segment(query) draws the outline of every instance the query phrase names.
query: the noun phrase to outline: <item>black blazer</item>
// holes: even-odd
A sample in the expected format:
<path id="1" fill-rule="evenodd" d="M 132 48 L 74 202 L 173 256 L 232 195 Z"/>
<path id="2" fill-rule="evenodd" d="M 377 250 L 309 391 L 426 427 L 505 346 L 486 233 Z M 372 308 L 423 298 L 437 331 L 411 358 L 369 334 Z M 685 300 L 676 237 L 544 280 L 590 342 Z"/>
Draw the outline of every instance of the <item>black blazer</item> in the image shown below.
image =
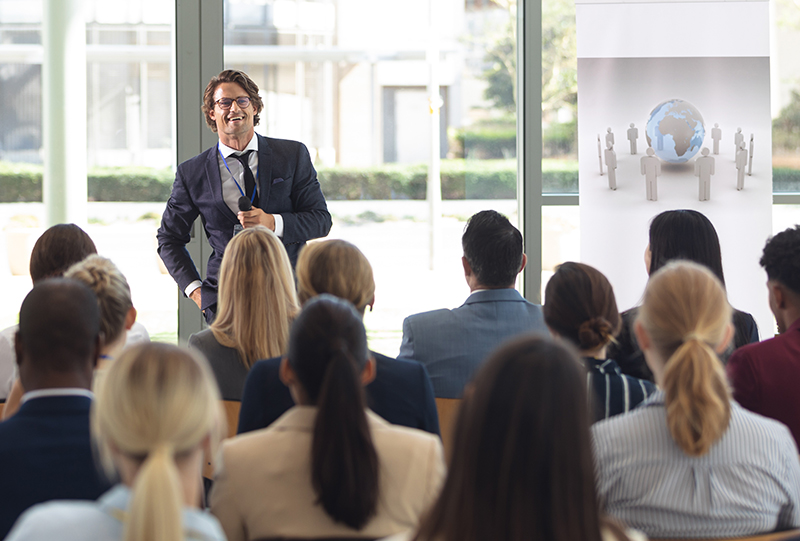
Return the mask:
<path id="1" fill-rule="evenodd" d="M 424 366 L 417 362 L 392 358 L 373 352 L 376 362 L 376 378 L 365 388 L 369 408 L 390 423 L 419 429 L 439 435 L 438 416 L 431 381 Z M 239 434 L 267 427 L 295 404 L 288 389 L 279 378 L 280 357 L 257 362 L 251 369 L 246 381 L 242 399 L 238 429 Z"/>
<path id="2" fill-rule="evenodd" d="M 159 256 L 182 291 L 192 282 L 201 278 L 185 246 L 190 240 L 191 227 L 196 218 L 200 216 L 212 250 L 201 292 L 203 310 L 216 303 L 218 273 L 225 247 L 233 235 L 234 226 L 239 223 L 236 215 L 232 212 L 223 199 L 217 144 L 206 151 L 178 166 L 176 177 L 157 235 Z M 302 143 L 256 135 L 258 139 L 258 176 L 260 208 L 268 213 L 282 215 L 284 223 L 283 243 L 294 266 L 300 249 L 309 240 L 327 235 L 332 225 L 331 218 L 307 149 Z"/>
<path id="3" fill-rule="evenodd" d="M 5 537 L 20 514 L 33 505 L 55 499 L 79 499 L 94 500 L 111 487 L 95 464 L 91 445 L 89 425 L 90 398 L 82 396 L 54 396 L 36 398 L 26 401 L 14 416 L 0 424 L 0 478 L 2 482 L 0 493 L 0 539 Z"/>

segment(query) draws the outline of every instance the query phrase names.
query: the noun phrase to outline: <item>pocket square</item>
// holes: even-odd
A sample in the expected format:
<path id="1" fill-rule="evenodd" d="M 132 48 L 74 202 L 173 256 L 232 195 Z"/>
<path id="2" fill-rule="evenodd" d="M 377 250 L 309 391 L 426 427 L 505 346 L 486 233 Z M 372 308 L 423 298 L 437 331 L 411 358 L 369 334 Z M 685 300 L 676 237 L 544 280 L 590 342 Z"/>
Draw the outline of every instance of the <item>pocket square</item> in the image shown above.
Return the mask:
<path id="1" fill-rule="evenodd" d="M 272 182 L 273 185 L 282 182 L 284 182 L 284 179 L 279 177 L 280 178 L 275 178 Z"/>

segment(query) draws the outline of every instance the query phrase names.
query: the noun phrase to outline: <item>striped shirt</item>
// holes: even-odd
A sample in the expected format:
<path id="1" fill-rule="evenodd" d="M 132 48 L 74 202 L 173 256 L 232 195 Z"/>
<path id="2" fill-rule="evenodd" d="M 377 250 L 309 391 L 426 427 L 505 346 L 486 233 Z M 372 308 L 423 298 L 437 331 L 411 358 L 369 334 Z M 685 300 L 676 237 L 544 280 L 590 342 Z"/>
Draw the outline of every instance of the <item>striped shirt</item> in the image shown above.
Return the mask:
<path id="1" fill-rule="evenodd" d="M 602 360 L 587 357 L 584 358 L 588 371 L 587 377 L 588 397 L 588 403 L 593 407 L 592 418 L 593 422 L 608 418 L 615 415 L 628 412 L 642 402 L 649 396 L 655 392 L 656 388 L 651 382 L 620 374 L 621 370 L 615 361 L 610 359 Z"/>
<path id="2" fill-rule="evenodd" d="M 673 440 L 667 426 L 663 391 L 659 390 L 631 414 L 599 422 L 593 428 L 599 495 L 608 514 L 654 538 L 695 538 L 738 537 L 800 526 L 800 462 L 797 449 L 789 431 L 784 425 L 748 411 L 732 401 L 730 426 L 720 440 L 702 457 L 691 457 L 685 454 Z"/>

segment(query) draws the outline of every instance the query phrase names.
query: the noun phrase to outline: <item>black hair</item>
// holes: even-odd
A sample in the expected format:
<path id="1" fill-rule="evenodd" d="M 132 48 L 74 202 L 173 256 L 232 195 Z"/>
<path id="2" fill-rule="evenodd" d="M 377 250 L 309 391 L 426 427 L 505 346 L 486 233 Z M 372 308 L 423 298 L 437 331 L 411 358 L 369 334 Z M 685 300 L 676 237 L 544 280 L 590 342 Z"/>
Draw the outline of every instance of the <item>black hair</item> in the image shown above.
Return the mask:
<path id="1" fill-rule="evenodd" d="M 361 380 L 361 373 L 369 357 L 364 326 L 360 315 L 350 303 L 327 294 L 323 294 L 308 301 L 291 327 L 287 358 L 310 402 L 318 407 L 314 426 L 311 456 L 312 466 L 312 485 L 320 503 L 332 520 L 360 530 L 376 512 L 378 497 L 378 457 L 372 441 L 365 410 L 366 406 Z"/>
<path id="2" fill-rule="evenodd" d="M 689 260 L 709 268 L 724 285 L 725 283 L 722 265 L 720 244 L 718 235 L 713 225 L 707 217 L 701 213 L 694 210 L 681 209 L 662 212 L 654 218 L 650 225 L 649 236 L 651 258 L 649 274 L 653 275 L 662 267 L 672 260 L 678 259 Z"/>
<path id="3" fill-rule="evenodd" d="M 795 225 L 769 238 L 763 250 L 763 254 L 760 260 L 760 264 L 765 270 L 769 279 L 780 283 L 796 294 L 800 295 L 800 225 Z"/>
<path id="4" fill-rule="evenodd" d="M 469 219 L 462 237 L 462 246 L 465 257 L 480 284 L 490 288 L 512 287 L 521 269 L 523 256 L 523 240 L 520 231 L 512 225 L 506 217 L 492 210 L 478 212 Z"/>

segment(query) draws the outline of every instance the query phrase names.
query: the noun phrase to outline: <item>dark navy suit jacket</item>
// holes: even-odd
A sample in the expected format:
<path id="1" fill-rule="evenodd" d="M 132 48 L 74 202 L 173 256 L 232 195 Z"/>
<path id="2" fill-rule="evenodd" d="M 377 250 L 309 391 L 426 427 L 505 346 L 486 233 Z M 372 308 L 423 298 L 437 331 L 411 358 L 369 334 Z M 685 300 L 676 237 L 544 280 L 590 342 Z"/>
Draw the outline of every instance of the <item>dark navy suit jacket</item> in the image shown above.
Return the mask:
<path id="1" fill-rule="evenodd" d="M 54 396 L 34 398 L 25 402 L 14 416 L 0 424 L 0 508 L 0 539 L 5 537 L 20 514 L 35 504 L 55 499 L 81 499 L 94 500 L 110 487 L 93 460 L 89 426 L 90 398 L 82 396 Z"/>
<path id="2" fill-rule="evenodd" d="M 226 204 L 223 198 L 217 145 L 179 165 L 171 195 L 167 203 L 157 235 L 159 245 L 158 250 L 162 260 L 182 291 L 192 282 L 201 278 L 186 248 L 194 220 L 200 216 L 212 250 L 201 292 L 203 309 L 216 303 L 218 273 L 225 247 L 233 235 L 233 228 L 239 223 L 237 217 Z M 257 136 L 258 140 L 258 176 L 260 208 L 266 213 L 282 215 L 284 223 L 283 241 L 292 264 L 295 264 L 300 249 L 307 240 L 328 235 L 332 221 L 306 146 L 298 142 Z"/>
<path id="3" fill-rule="evenodd" d="M 369 408 L 390 423 L 419 429 L 439 435 L 438 415 L 430 379 L 424 367 L 417 362 L 395 359 L 373 352 L 376 362 L 376 378 L 365 388 Z M 288 388 L 279 379 L 280 357 L 257 362 L 251 369 L 245 384 L 239 419 L 238 434 L 266 427 L 295 405 Z"/>

